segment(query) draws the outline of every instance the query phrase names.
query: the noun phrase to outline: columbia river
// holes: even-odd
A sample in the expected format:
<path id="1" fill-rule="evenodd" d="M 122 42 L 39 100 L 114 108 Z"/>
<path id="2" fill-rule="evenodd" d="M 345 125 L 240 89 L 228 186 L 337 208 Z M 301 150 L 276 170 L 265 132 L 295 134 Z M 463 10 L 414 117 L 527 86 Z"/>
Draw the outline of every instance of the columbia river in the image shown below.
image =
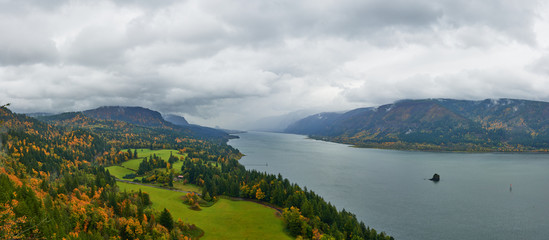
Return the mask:
<path id="1" fill-rule="evenodd" d="M 397 239 L 457 239 L 547 239 L 549 232 L 549 154 L 469 153 L 438 153 L 354 148 L 347 145 L 313 140 L 301 135 L 255 132 L 238 134 L 239 139 L 230 140 L 229 144 L 238 149 L 245 155 L 240 161 L 246 168 L 274 174 L 280 173 L 286 178 L 315 192 L 337 207 L 356 214 L 357 218 L 378 231 L 383 231 Z M 436 172 L 442 177 L 438 184 L 428 180 Z"/>

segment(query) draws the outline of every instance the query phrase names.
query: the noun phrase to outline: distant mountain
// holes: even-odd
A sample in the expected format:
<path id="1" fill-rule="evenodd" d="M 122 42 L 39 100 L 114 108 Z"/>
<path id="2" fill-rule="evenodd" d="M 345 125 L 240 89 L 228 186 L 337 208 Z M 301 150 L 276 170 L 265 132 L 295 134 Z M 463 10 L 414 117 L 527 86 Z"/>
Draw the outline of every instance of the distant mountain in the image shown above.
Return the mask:
<path id="1" fill-rule="evenodd" d="M 165 115 L 164 118 L 165 120 L 172 123 L 176 125 L 183 126 L 189 125 L 188 121 L 184 118 L 184 117 L 172 114 L 167 114 L 169 115 Z"/>
<path id="2" fill-rule="evenodd" d="M 319 135 L 330 132 L 330 128 L 334 123 L 342 114 L 338 113 L 326 112 L 324 113 L 319 113 L 305 118 L 291 124 L 286 128 L 285 132 L 295 133 L 300 134 L 312 134 Z"/>
<path id="3" fill-rule="evenodd" d="M 238 138 L 238 136 L 231 135 L 227 135 L 233 133 L 223 129 L 206 127 L 194 124 L 189 124 L 184 117 L 183 117 L 176 115 L 170 114 L 165 116 L 166 121 L 183 128 L 191 130 L 193 132 L 200 133 L 201 136 L 210 137 L 215 137 L 220 135 L 220 134 L 229 138 Z"/>
<path id="4" fill-rule="evenodd" d="M 343 113 L 323 113 L 312 115 L 298 121 L 287 128 L 285 132 L 310 135 L 315 138 L 367 147 L 431 150 L 476 151 L 538 151 L 549 149 L 549 103 L 545 102 L 511 99 L 490 99 L 479 101 L 444 99 L 424 99 L 422 100 L 404 100 L 374 108 L 362 108 Z"/>
<path id="5" fill-rule="evenodd" d="M 95 109 L 78 112 L 64 113 L 50 116 L 38 117 L 38 119 L 56 124 L 57 125 L 73 127 L 81 127 L 105 129 L 115 129 L 116 122 L 121 122 L 135 126 L 128 126 L 127 129 L 131 129 L 130 134 L 132 131 L 145 132 L 151 132 L 147 128 L 154 130 L 151 134 L 155 131 L 160 131 L 166 136 L 171 135 L 168 131 L 174 131 L 188 136 L 193 138 L 225 141 L 234 137 L 223 131 L 197 125 L 183 124 L 182 125 L 174 124 L 165 120 L 160 113 L 146 108 L 140 107 L 110 106 L 106 106 Z M 185 118 L 179 117 L 179 124 L 180 122 Z"/>
<path id="6" fill-rule="evenodd" d="M 146 108 L 140 107 L 113 106 L 112 106 L 106 106 L 84 111 L 83 114 L 89 117 L 97 119 L 112 120 L 116 120 L 134 124 L 142 126 L 153 127 L 158 127 L 166 125 L 167 122 L 163 119 L 161 113 Z"/>
<path id="7" fill-rule="evenodd" d="M 278 116 L 273 116 L 262 118 L 256 121 L 248 123 L 246 130 L 262 131 L 271 132 L 284 132 L 287 127 L 293 123 L 309 115 L 314 113 L 316 111 L 306 110 L 301 110 Z"/>

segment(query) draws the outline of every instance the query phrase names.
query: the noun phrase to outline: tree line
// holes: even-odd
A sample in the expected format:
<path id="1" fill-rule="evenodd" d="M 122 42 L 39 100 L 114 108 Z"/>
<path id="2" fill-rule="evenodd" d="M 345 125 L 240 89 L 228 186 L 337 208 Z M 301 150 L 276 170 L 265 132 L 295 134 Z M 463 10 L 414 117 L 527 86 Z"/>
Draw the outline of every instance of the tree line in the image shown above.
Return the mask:
<path id="1" fill-rule="evenodd" d="M 181 169 L 184 177 L 188 182 L 202 186 L 202 196 L 214 196 L 223 195 L 251 199 L 271 204 L 285 209 L 283 215 L 286 226 L 292 236 L 299 236 L 311 239 L 321 234 L 338 239 L 393 239 L 382 232 L 378 233 L 375 229 L 367 227 L 363 222 L 359 222 L 354 214 L 343 210 L 337 211 L 336 207 L 326 201 L 314 192 L 290 182 L 279 174 L 277 175 L 262 173 L 255 170 L 246 170 L 235 158 L 221 163 L 221 168 L 213 166 L 202 160 L 194 161 L 190 159 L 186 159 Z"/>

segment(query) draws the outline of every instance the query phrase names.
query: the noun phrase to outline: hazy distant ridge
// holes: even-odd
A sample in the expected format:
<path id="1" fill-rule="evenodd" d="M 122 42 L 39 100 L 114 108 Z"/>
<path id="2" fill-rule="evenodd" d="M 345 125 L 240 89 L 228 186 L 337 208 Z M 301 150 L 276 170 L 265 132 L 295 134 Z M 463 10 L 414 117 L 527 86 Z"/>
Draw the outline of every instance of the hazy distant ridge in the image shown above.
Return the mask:
<path id="1" fill-rule="evenodd" d="M 188 121 L 183 117 L 181 116 L 170 114 L 166 115 L 164 117 L 165 120 L 172 123 L 176 125 L 183 126 L 189 125 Z"/>

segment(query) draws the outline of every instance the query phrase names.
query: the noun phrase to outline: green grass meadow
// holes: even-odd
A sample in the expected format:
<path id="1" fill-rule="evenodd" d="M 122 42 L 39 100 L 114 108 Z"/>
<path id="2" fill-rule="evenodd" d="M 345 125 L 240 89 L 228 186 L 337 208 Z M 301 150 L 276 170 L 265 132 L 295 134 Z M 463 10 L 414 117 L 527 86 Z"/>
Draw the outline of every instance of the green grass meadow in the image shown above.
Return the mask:
<path id="1" fill-rule="evenodd" d="M 236 201 L 225 199 L 220 199 L 211 207 L 204 208 L 200 211 L 196 211 L 189 209 L 187 205 L 183 204 L 181 198 L 185 194 L 178 192 L 121 182 L 117 182 L 121 191 L 141 190 L 148 193 L 155 209 L 162 210 L 167 207 L 174 219 L 180 219 L 185 222 L 194 224 L 205 231 L 205 235 L 200 239 L 292 239 L 284 230 L 282 219 L 276 216 L 276 210 L 264 206 L 253 202 L 245 201 Z"/>
<path id="2" fill-rule="evenodd" d="M 131 169 L 135 171 L 137 171 L 139 167 L 139 164 L 144 160 L 141 158 L 137 159 L 132 159 L 121 163 L 121 167 L 122 166 L 126 168 Z"/>
<path id="3" fill-rule="evenodd" d="M 180 173 L 181 171 L 181 169 L 183 165 L 183 161 L 179 160 L 181 161 L 175 162 L 172 166 L 172 167 L 176 173 Z M 179 154 L 178 156 L 180 156 Z"/>
<path id="4" fill-rule="evenodd" d="M 123 179 L 124 176 L 128 174 L 135 173 L 135 171 L 130 170 L 120 166 L 110 166 L 106 168 L 109 172 L 112 175 L 119 179 Z"/>
<path id="5" fill-rule="evenodd" d="M 136 170 L 139 168 L 139 164 L 142 162 L 143 158 L 148 157 L 154 154 L 155 154 L 167 162 L 169 158 L 170 154 L 172 154 L 177 157 L 185 156 L 178 153 L 178 151 L 173 149 L 149 150 L 151 149 L 137 149 L 138 157 L 137 159 L 132 159 L 122 163 L 121 166 L 134 170 L 138 171 Z M 182 161 L 178 161 L 173 165 L 173 169 L 177 171 L 178 172 L 180 171 L 183 164 L 183 162 Z M 127 151 L 127 149 L 123 149 L 122 151 Z M 133 153 L 134 149 L 132 149 Z"/>
<path id="6" fill-rule="evenodd" d="M 202 192 L 201 188 L 193 184 L 184 184 L 181 182 L 177 182 L 177 181 L 173 183 L 174 187 L 175 188 L 179 190 L 191 192 L 201 193 Z"/>

